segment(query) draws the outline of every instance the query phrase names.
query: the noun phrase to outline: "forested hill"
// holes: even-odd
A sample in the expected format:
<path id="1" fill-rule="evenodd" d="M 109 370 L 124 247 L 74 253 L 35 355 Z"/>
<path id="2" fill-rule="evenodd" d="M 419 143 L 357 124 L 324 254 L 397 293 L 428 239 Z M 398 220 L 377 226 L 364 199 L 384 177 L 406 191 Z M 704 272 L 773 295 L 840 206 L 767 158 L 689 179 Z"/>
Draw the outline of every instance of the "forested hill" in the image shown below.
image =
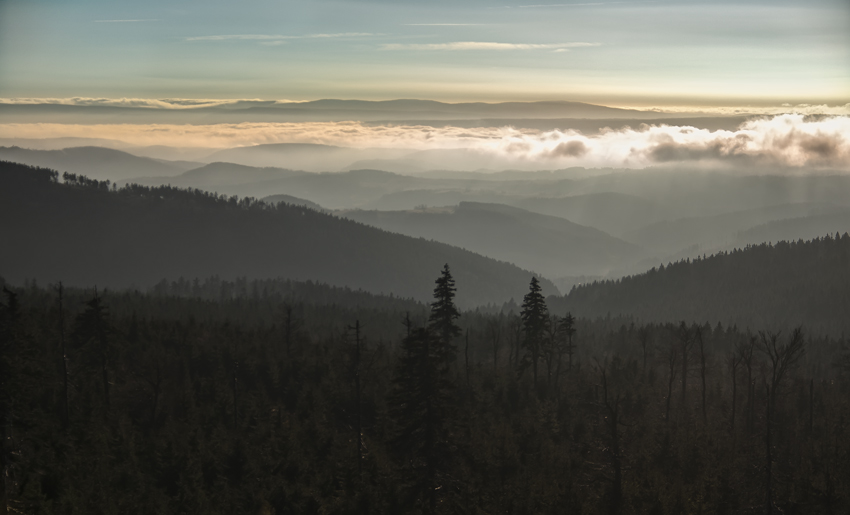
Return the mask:
<path id="1" fill-rule="evenodd" d="M 695 259 L 682 261 L 653 269 L 643 274 L 612 281 L 597 282 L 576 287 L 566 297 L 550 300 L 557 313 L 569 310 L 579 316 L 632 315 L 644 321 L 665 321 L 688 320 L 713 323 L 736 324 L 740 327 L 782 329 L 802 324 L 806 332 L 830 334 L 837 337 L 850 335 L 850 236 L 846 232 L 809 241 L 785 242 L 756 245 Z"/>
<path id="2" fill-rule="evenodd" d="M 64 281 L 69 284 L 112 286 L 150 286 L 164 278 L 221 276 L 226 279 L 245 276 L 252 278 L 284 277 L 295 280 L 309 280 L 428 301 L 432 293 L 434 276 L 447 262 L 461 290 L 457 299 L 463 307 L 521 298 L 526 291 L 532 274 L 519 268 L 448 245 L 394 234 L 302 207 L 283 204 L 273 206 L 251 199 L 225 198 L 198 191 L 131 185 L 116 190 L 106 183 L 69 175 L 63 185 L 55 172 L 2 161 L 0 165 L 0 231 L 3 235 L 3 250 L 0 254 L 0 275 L 15 284 L 32 277 L 41 281 Z M 556 288 L 546 280 L 543 287 L 554 293 Z"/>

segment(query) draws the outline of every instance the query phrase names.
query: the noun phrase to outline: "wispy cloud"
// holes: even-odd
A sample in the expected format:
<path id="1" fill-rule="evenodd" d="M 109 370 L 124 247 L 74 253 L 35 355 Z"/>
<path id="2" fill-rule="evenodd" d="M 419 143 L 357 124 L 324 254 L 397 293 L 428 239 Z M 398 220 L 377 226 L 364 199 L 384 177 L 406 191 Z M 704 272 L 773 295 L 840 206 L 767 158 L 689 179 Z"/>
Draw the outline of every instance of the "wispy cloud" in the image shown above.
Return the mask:
<path id="1" fill-rule="evenodd" d="M 126 23 L 145 22 L 149 22 L 160 21 L 157 19 L 109 19 L 107 20 L 92 20 L 92 22 L 97 23 Z"/>
<path id="2" fill-rule="evenodd" d="M 136 98 L 107 98 L 73 97 L 71 98 L 0 98 L 0 104 L 27 105 L 34 105 L 38 104 L 47 105 L 99 106 L 130 107 L 136 107 L 156 109 L 191 109 L 227 105 L 242 102 L 265 102 L 258 99 L 158 99 Z"/>
<path id="3" fill-rule="evenodd" d="M 611 2 L 598 2 L 594 3 L 571 3 L 549 4 L 534 4 L 514 6 L 517 8 L 537 8 L 560 7 L 569 7 L 590 6 L 605 5 Z M 623 3 L 621 2 L 613 2 L 616 3 Z"/>
<path id="4" fill-rule="evenodd" d="M 478 42 L 470 41 L 468 42 L 459 42 L 424 44 L 386 44 L 381 47 L 387 50 L 447 50 L 451 51 L 464 50 L 523 50 L 546 49 L 566 50 L 571 48 L 590 47 L 599 46 L 601 43 L 577 42 L 546 44 L 518 43 L 484 42 Z"/>
<path id="5" fill-rule="evenodd" d="M 255 34 L 219 35 L 195 36 L 183 38 L 187 41 L 230 41 L 234 40 L 239 41 L 278 41 L 300 39 L 315 39 L 338 38 L 379 36 L 381 34 L 367 33 L 355 33 L 336 33 L 328 34 L 322 33 L 318 34 L 298 35 L 277 35 Z"/>

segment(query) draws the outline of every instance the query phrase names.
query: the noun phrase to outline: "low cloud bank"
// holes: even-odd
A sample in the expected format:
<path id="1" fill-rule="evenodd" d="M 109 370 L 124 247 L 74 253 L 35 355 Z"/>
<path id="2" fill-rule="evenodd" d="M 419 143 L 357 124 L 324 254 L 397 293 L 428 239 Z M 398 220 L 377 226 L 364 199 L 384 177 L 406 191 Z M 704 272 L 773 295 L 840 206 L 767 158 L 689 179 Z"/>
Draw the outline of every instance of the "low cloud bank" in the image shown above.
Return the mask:
<path id="1" fill-rule="evenodd" d="M 315 143 L 362 148 L 374 147 L 418 150 L 464 148 L 507 161 L 538 165 L 542 168 L 569 166 L 589 166 L 642 167 L 665 163 L 704 162 L 712 165 L 823 168 L 850 170 L 850 116 L 785 114 L 748 121 L 734 131 L 712 131 L 685 126 L 645 125 L 587 136 L 575 131 L 541 131 L 509 127 L 471 128 L 406 125 L 368 126 L 358 122 L 254 123 L 203 125 L 128 125 L 0 124 L 0 138 L 86 137 L 116 139 L 138 146 L 155 145 L 222 148 L 273 143 Z"/>
<path id="2" fill-rule="evenodd" d="M 799 114 L 786 114 L 748 121 L 735 131 L 712 131 L 684 126 L 649 125 L 643 124 L 638 128 L 604 132 L 598 136 L 588 137 L 572 131 L 554 131 L 535 135 L 513 134 L 507 136 L 506 141 L 496 143 L 493 149 L 525 159 L 575 159 L 583 164 L 623 166 L 646 166 L 661 163 L 698 161 L 732 165 L 831 168 L 850 169 L 850 116 L 807 116 Z"/>

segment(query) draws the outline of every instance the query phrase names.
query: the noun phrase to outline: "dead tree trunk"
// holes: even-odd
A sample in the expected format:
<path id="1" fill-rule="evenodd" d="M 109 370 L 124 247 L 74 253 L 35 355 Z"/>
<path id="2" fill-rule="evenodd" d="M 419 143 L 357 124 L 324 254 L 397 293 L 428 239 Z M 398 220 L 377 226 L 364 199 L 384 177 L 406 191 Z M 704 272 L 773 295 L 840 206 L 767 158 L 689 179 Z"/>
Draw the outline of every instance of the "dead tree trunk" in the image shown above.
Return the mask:
<path id="1" fill-rule="evenodd" d="M 620 515 L 623 503 L 622 480 L 622 457 L 620 445 L 619 424 L 620 426 L 619 413 L 619 402 L 620 398 L 619 393 L 615 398 L 612 406 L 609 396 L 606 371 L 602 367 L 603 402 L 607 412 L 606 420 L 611 442 L 610 450 L 612 471 L 612 476 L 611 480 L 612 484 L 609 500 L 608 515 Z"/>
<path id="2" fill-rule="evenodd" d="M 773 515 L 772 478 L 772 444 L 771 439 L 772 409 L 769 400 L 773 393 L 769 385 L 765 384 L 768 402 L 767 403 L 765 442 L 765 515 Z"/>
<path id="3" fill-rule="evenodd" d="M 728 357 L 728 361 L 731 372 L 732 380 L 732 401 L 730 423 L 730 432 L 734 434 L 735 429 L 735 425 L 737 401 L 737 369 L 741 362 L 741 356 L 737 353 L 733 353 Z"/>
<path id="4" fill-rule="evenodd" d="M 678 348 L 675 342 L 672 342 L 667 356 L 668 372 L 668 393 L 666 403 L 665 420 L 669 422 L 671 405 L 672 391 L 676 376 L 676 367 L 678 359 Z"/>
<path id="5" fill-rule="evenodd" d="M 62 357 L 63 383 L 63 403 L 62 416 L 63 428 L 67 429 L 69 425 L 69 414 L 70 410 L 68 360 L 65 337 L 64 324 L 63 286 L 60 281 L 58 288 L 59 312 L 59 323 L 60 341 Z"/>
<path id="6" fill-rule="evenodd" d="M 686 409 L 687 405 L 687 383 L 688 361 L 688 352 L 693 342 L 691 334 L 684 322 L 682 322 L 680 327 L 679 336 L 681 352 L 681 361 L 682 365 L 681 372 L 681 405 L 682 409 Z"/>
<path id="7" fill-rule="evenodd" d="M 468 387 L 470 384 L 470 375 L 469 352 L 469 330 L 467 329 L 465 333 L 465 345 L 464 349 L 465 363 L 465 369 L 466 381 Z"/>
<path id="8" fill-rule="evenodd" d="M 701 329 L 697 327 L 696 332 L 696 341 L 699 347 L 700 359 L 701 385 L 701 404 L 703 420 L 703 424 L 707 426 L 706 395 L 706 360 L 705 345 Z"/>
<path id="9" fill-rule="evenodd" d="M 488 331 L 492 345 L 494 365 L 494 373 L 498 371 L 498 348 L 501 337 L 501 323 L 500 319 L 493 319 L 488 324 Z"/>
<path id="10" fill-rule="evenodd" d="M 361 392 L 360 373 L 361 349 L 360 324 L 358 319 L 354 325 L 355 337 L 354 369 L 355 385 L 355 421 L 357 460 L 358 479 L 362 474 L 362 462 L 363 450 L 362 427 Z"/>

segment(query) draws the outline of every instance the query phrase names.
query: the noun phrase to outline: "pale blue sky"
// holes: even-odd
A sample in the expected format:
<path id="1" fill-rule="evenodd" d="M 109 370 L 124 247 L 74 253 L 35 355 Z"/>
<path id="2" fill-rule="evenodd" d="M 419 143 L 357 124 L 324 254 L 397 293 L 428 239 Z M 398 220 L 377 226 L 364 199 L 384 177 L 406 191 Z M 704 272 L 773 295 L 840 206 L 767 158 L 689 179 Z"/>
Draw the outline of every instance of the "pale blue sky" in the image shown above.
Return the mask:
<path id="1" fill-rule="evenodd" d="M 847 0 L 794 2 L 595 1 L 371 1 L 239 1 L 151 0 L 147 2 L 93 1 L 0 0 L 0 97 L 255 98 L 305 100 L 323 98 L 425 98 L 448 101 L 571 100 L 617 105 L 717 105 L 850 102 L 850 4 Z"/>

